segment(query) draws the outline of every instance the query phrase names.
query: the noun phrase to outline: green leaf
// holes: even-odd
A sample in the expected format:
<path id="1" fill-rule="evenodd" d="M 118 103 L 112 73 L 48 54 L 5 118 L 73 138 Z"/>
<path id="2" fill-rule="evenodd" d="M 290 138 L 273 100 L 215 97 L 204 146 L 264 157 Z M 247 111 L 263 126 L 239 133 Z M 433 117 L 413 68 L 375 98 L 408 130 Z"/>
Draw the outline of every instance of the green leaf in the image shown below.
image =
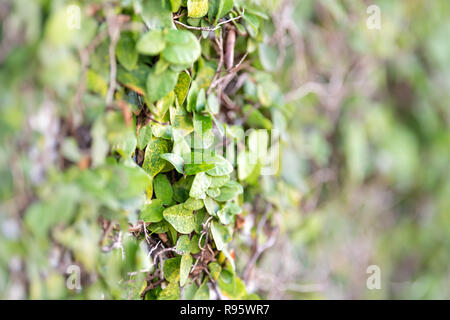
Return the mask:
<path id="1" fill-rule="evenodd" d="M 210 215 L 215 216 L 216 216 L 216 214 L 219 210 L 220 208 L 218 203 L 213 199 L 209 197 L 207 197 L 204 199 L 204 203 L 206 210 Z"/>
<path id="2" fill-rule="evenodd" d="M 198 286 L 194 283 L 196 282 L 191 282 L 184 287 L 183 292 L 183 300 L 193 300 L 196 292 L 197 292 L 198 288 Z"/>
<path id="3" fill-rule="evenodd" d="M 118 67 L 117 74 L 117 79 L 119 83 L 141 95 L 146 95 L 146 84 L 149 73 L 151 69 L 147 66 L 142 64 L 138 64 L 138 65 L 134 70 L 128 71 L 120 66 Z"/>
<path id="4" fill-rule="evenodd" d="M 216 166 L 212 163 L 208 163 L 192 164 L 189 163 L 185 164 L 185 174 L 188 175 L 194 175 L 201 172 L 205 172 L 215 167 Z"/>
<path id="5" fill-rule="evenodd" d="M 183 177 L 174 184 L 172 185 L 174 193 L 173 197 L 176 202 L 182 203 L 186 201 L 189 197 L 189 192 L 194 178 L 193 176 L 189 176 L 187 177 Z"/>
<path id="6" fill-rule="evenodd" d="M 170 282 L 165 289 L 164 289 L 160 292 L 158 296 L 158 300 L 179 300 L 180 298 L 180 288 L 177 282 Z"/>
<path id="7" fill-rule="evenodd" d="M 140 53 L 146 55 L 156 55 L 163 51 L 165 47 L 165 41 L 161 30 L 151 30 L 141 36 L 136 45 L 136 50 Z"/>
<path id="8" fill-rule="evenodd" d="M 200 252 L 199 244 L 200 236 L 199 234 L 194 234 L 192 237 L 190 245 L 190 251 L 192 254 L 196 254 L 196 253 Z M 205 242 L 205 238 L 203 236 L 201 245 L 203 246 Z"/>
<path id="9" fill-rule="evenodd" d="M 234 4 L 234 0 L 210 0 L 210 4 L 208 12 L 208 16 L 210 21 L 214 21 L 214 23 L 216 23 L 218 19 L 222 18 L 224 16 L 233 8 Z"/>
<path id="10" fill-rule="evenodd" d="M 169 224 L 165 221 L 164 220 L 159 222 L 153 223 L 151 224 L 147 227 L 150 232 L 153 233 L 159 234 L 168 232 L 169 230 Z"/>
<path id="11" fill-rule="evenodd" d="M 137 141 L 136 136 L 131 130 L 125 130 L 127 131 L 123 132 L 114 138 L 114 142 L 110 141 L 112 145 L 112 150 L 117 152 L 118 153 L 124 158 L 129 158 L 134 152 L 136 148 Z"/>
<path id="12" fill-rule="evenodd" d="M 211 262 L 208 264 L 208 268 L 213 279 L 217 281 L 217 280 L 219 277 L 222 269 L 220 265 L 216 262 Z"/>
<path id="13" fill-rule="evenodd" d="M 249 115 L 246 122 L 250 127 L 256 128 L 260 128 L 270 130 L 272 129 L 272 125 L 271 121 L 264 116 L 259 110 L 255 109 L 251 106 L 247 105 L 243 107 L 243 111 L 246 115 L 248 113 Z"/>
<path id="14" fill-rule="evenodd" d="M 167 140 L 171 140 L 172 138 L 172 127 L 169 125 L 163 125 L 158 123 L 154 123 L 152 126 L 152 132 L 153 136 L 160 138 L 166 139 Z"/>
<path id="15" fill-rule="evenodd" d="M 166 163 L 165 160 L 160 157 L 160 155 L 169 152 L 169 143 L 167 140 L 159 138 L 152 138 L 147 146 L 144 157 L 144 161 L 142 167 L 152 178 L 161 171 L 164 167 Z"/>
<path id="16" fill-rule="evenodd" d="M 187 96 L 187 101 L 186 110 L 189 112 L 191 112 L 195 111 L 196 107 L 196 103 L 199 90 L 198 86 L 197 81 L 192 81 L 190 89 Z"/>
<path id="17" fill-rule="evenodd" d="M 154 68 L 149 72 L 147 79 L 146 85 L 147 91 L 147 98 L 151 103 L 160 99 L 164 97 L 170 93 L 174 88 L 177 82 L 178 77 L 177 73 L 169 69 L 166 70 L 160 74 L 156 75 Z"/>
<path id="18" fill-rule="evenodd" d="M 144 150 L 150 141 L 152 137 L 152 127 L 149 125 L 147 125 L 140 128 L 137 140 L 137 146 L 140 150 Z"/>
<path id="19" fill-rule="evenodd" d="M 218 280 L 218 285 L 220 289 L 223 294 L 230 298 L 235 290 L 236 284 L 235 277 L 234 273 L 229 270 L 225 269 L 223 269 L 220 274 Z"/>
<path id="20" fill-rule="evenodd" d="M 176 282 L 179 280 L 180 276 L 180 267 L 181 257 L 176 257 L 174 258 L 170 258 L 164 261 L 163 264 L 163 271 L 164 277 L 167 281 L 172 282 Z"/>
<path id="21" fill-rule="evenodd" d="M 183 286 L 186 284 L 189 275 L 193 260 L 192 255 L 191 257 L 190 253 L 187 253 L 182 256 L 180 266 L 180 285 Z"/>
<path id="22" fill-rule="evenodd" d="M 201 232 L 203 229 L 203 224 L 206 220 L 208 217 L 208 215 L 205 209 L 201 208 L 203 209 L 198 210 L 195 215 L 195 221 L 196 225 L 195 229 L 194 229 L 196 233 L 201 233 Z"/>
<path id="23" fill-rule="evenodd" d="M 169 205 L 173 202 L 172 198 L 173 192 L 171 184 L 165 174 L 158 174 L 154 179 L 153 184 L 154 182 L 154 190 L 156 198 L 161 200 L 164 205 Z"/>
<path id="24" fill-rule="evenodd" d="M 170 0 L 171 8 L 172 12 L 174 13 L 178 11 L 181 6 L 182 2 L 182 0 Z"/>
<path id="25" fill-rule="evenodd" d="M 197 291 L 194 296 L 194 300 L 209 300 L 209 289 L 207 285 L 207 279 L 205 279 L 202 284 Z"/>
<path id="26" fill-rule="evenodd" d="M 180 106 L 182 105 L 186 97 L 188 92 L 191 79 L 190 75 L 185 71 L 184 71 L 179 74 L 178 78 L 177 83 L 174 90 L 177 98 L 177 100 Z"/>
<path id="27" fill-rule="evenodd" d="M 207 171 L 207 174 L 213 176 L 221 176 L 230 174 L 233 170 L 233 166 L 231 164 L 228 160 L 219 155 L 215 155 L 209 160 L 211 161 L 215 164 L 215 168 L 212 169 Z"/>
<path id="28" fill-rule="evenodd" d="M 177 154 L 173 153 L 165 153 L 160 155 L 161 158 L 171 163 L 178 173 L 184 174 L 183 165 L 184 167 L 184 161 L 182 157 Z"/>
<path id="29" fill-rule="evenodd" d="M 220 188 L 220 194 L 216 197 L 214 197 L 215 200 L 220 202 L 224 202 L 230 200 L 234 198 L 238 195 L 243 193 L 243 189 L 241 185 L 235 181 L 231 180 L 225 184 L 225 185 Z"/>
<path id="30" fill-rule="evenodd" d="M 196 174 L 189 193 L 190 197 L 192 197 L 198 199 L 204 199 L 206 196 L 205 192 L 206 192 L 209 187 L 211 183 L 209 177 L 203 172 L 199 172 L 201 173 Z"/>
<path id="31" fill-rule="evenodd" d="M 200 18 L 204 16 L 208 13 L 208 0 L 187 0 L 188 17 L 195 18 Z"/>
<path id="32" fill-rule="evenodd" d="M 163 51 L 162 56 L 168 61 L 173 64 L 190 65 L 196 61 L 200 57 L 201 49 L 200 45 L 197 39 L 194 34 L 189 31 L 183 30 L 172 30 L 168 30 L 166 36 L 165 34 L 166 46 Z"/>
<path id="33" fill-rule="evenodd" d="M 219 103 L 215 94 L 213 93 L 211 93 L 208 97 L 207 101 L 207 105 L 208 109 L 211 113 L 216 114 L 219 112 Z"/>
<path id="34" fill-rule="evenodd" d="M 211 188 L 211 187 L 206 191 L 208 192 L 206 192 L 209 197 L 214 198 L 215 198 L 219 196 L 221 192 L 219 188 Z"/>
<path id="35" fill-rule="evenodd" d="M 177 242 L 176 249 L 181 252 L 184 253 L 189 253 L 191 250 L 191 240 L 190 240 L 188 235 L 181 235 L 178 240 Z"/>
<path id="36" fill-rule="evenodd" d="M 217 216 L 222 224 L 228 225 L 232 222 L 235 215 L 239 214 L 242 210 L 238 205 L 233 202 L 227 202 L 225 206 L 217 212 Z"/>
<path id="37" fill-rule="evenodd" d="M 185 209 L 182 204 L 178 204 L 180 205 L 175 205 L 164 210 L 163 215 L 164 219 L 170 223 L 179 233 L 185 234 L 189 234 L 194 230 L 195 226 L 195 219 L 194 215 L 191 210 Z"/>
<path id="38" fill-rule="evenodd" d="M 265 70 L 269 71 L 273 71 L 275 70 L 277 66 L 277 62 L 279 54 L 278 49 L 274 46 L 270 46 L 266 44 L 260 42 L 258 52 L 259 50 L 259 56 L 261 63 Z"/>
<path id="39" fill-rule="evenodd" d="M 135 41 L 133 37 L 133 33 L 129 32 L 122 32 L 119 40 L 116 47 L 116 55 L 118 60 L 123 67 L 129 71 L 135 68 L 137 64 L 138 58 L 138 54 L 135 48 Z"/>
<path id="40" fill-rule="evenodd" d="M 162 204 L 162 201 L 158 199 L 154 199 L 150 204 L 145 205 L 145 206 L 141 211 L 139 216 L 141 220 L 142 220 L 147 223 L 150 223 L 159 222 L 163 219 L 163 215 L 162 214 L 164 210 L 164 208 Z"/>
<path id="41" fill-rule="evenodd" d="M 215 243 L 218 250 L 221 251 L 226 248 L 225 247 L 226 243 L 227 243 L 231 240 L 231 236 L 227 228 L 218 222 L 214 221 L 211 224 L 211 232 Z"/>
<path id="42" fill-rule="evenodd" d="M 227 174 L 228 175 L 218 176 L 211 176 L 211 183 L 210 188 L 218 188 L 222 186 L 228 181 L 230 180 L 230 176 Z"/>
<path id="43" fill-rule="evenodd" d="M 196 102 L 195 111 L 200 112 L 201 112 L 205 109 L 206 99 L 206 93 L 204 88 L 201 88 L 198 93 Z"/>
<path id="44" fill-rule="evenodd" d="M 194 211 L 203 208 L 204 204 L 202 200 L 193 198 L 189 198 L 183 205 L 185 209 L 192 210 Z"/>
<path id="45" fill-rule="evenodd" d="M 162 1 L 158 0 L 156 1 L 143 1 L 142 16 L 143 20 L 148 28 L 152 30 L 152 29 L 156 29 L 171 28 L 173 24 L 172 19 L 172 13 L 171 9 L 169 5 L 166 1 Z"/>
<path id="46" fill-rule="evenodd" d="M 203 115 L 196 112 L 194 115 L 194 134 L 191 138 L 191 147 L 195 149 L 206 149 L 210 147 L 214 142 L 214 135 L 212 129 L 212 120 L 211 116 L 207 115 Z M 203 89 L 199 92 L 204 92 Z M 198 97 L 202 96 L 199 93 Z"/>

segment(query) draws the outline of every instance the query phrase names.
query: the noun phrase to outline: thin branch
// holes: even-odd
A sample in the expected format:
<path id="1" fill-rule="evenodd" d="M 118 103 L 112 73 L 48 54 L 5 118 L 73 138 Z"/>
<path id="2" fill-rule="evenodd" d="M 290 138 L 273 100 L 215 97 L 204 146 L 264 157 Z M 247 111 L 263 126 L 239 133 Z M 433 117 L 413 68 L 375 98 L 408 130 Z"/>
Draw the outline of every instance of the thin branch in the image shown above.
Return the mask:
<path id="1" fill-rule="evenodd" d="M 177 20 L 174 20 L 175 23 L 184 27 L 185 28 L 193 30 L 203 31 L 207 31 L 211 32 L 216 30 L 220 28 L 221 26 L 225 24 L 239 19 L 243 17 L 245 11 L 244 8 L 242 12 L 239 16 L 223 21 L 219 23 L 214 27 L 202 27 L 190 26 L 183 23 Z"/>
<path id="2" fill-rule="evenodd" d="M 108 31 L 110 38 L 109 54 L 110 66 L 110 81 L 108 90 L 106 98 L 106 105 L 109 106 L 111 105 L 114 97 L 114 93 L 116 86 L 116 82 L 117 64 L 115 56 L 115 48 L 120 36 L 120 22 L 114 14 L 112 8 L 109 8 L 107 16 L 107 21 Z"/>

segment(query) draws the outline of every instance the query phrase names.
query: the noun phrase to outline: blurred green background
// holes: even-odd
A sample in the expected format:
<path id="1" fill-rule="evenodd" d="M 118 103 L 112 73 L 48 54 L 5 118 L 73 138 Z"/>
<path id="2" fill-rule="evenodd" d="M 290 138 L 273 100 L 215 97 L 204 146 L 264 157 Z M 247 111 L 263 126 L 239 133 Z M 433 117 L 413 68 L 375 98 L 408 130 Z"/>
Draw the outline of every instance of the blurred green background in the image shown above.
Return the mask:
<path id="1" fill-rule="evenodd" d="M 257 1 L 272 17 L 272 23 L 264 24 L 264 50 L 260 50 L 259 57 L 264 68 L 272 71 L 285 96 L 288 121 L 283 137 L 282 167 L 276 195 L 283 210 L 274 218 L 281 228 L 277 243 L 263 254 L 248 285 L 250 292 L 258 292 L 263 299 L 450 299 L 450 2 L 446 0 L 381 1 L 288 0 L 283 1 Z M 87 268 L 95 269 L 94 259 L 114 260 L 120 269 L 120 255 L 103 257 L 82 242 L 91 242 L 100 231 L 91 212 L 106 206 L 105 212 L 112 215 L 137 205 L 141 178 L 122 168 L 113 168 L 112 172 L 99 170 L 81 176 L 70 170 L 63 175 L 46 166 L 58 157 L 51 152 L 58 139 L 54 134 L 64 124 L 52 122 L 52 112 L 69 113 L 80 66 L 74 48 L 85 46 L 93 31 L 87 26 L 75 38 L 74 43 L 57 43 L 58 14 L 49 15 L 50 1 L 21 1 L 0 4 L 1 31 L 0 46 L 0 298 L 66 298 L 64 270 L 53 270 L 43 276 L 39 266 L 53 263 L 51 259 L 71 260 L 61 248 L 51 248 L 51 258 L 44 254 L 51 244 L 38 235 L 55 221 L 32 221 L 40 217 L 38 212 L 52 210 L 69 214 L 78 200 L 83 208 L 85 220 L 69 232 L 58 232 L 58 241 L 77 252 Z M 113 298 L 133 297 L 132 293 L 122 294 L 115 278 L 101 279 L 84 294 L 83 298 L 99 298 L 103 288 L 107 285 Z M 369 265 L 378 265 L 381 271 L 381 290 L 369 290 L 366 285 Z M 138 182 L 124 187 L 123 199 L 115 199 L 115 189 L 103 189 L 104 185 L 118 185 L 117 175 Z M 39 189 L 39 198 L 51 199 L 49 206 L 28 206 L 36 199 L 29 186 L 41 184 L 47 170 L 46 186 Z M 372 14 L 366 11 L 371 4 L 379 7 L 381 29 L 368 29 L 367 20 Z M 101 154 L 103 133 L 104 128 L 99 125 L 92 131 L 95 147 Z M 90 187 L 99 198 L 83 200 L 78 189 Z M 20 231 L 35 222 L 45 226 L 28 234 Z M 79 159 L 68 142 L 65 156 Z M 83 99 L 92 105 L 100 104 L 93 95 Z M 40 84 L 54 88 L 51 92 L 34 86 L 37 79 Z M 22 223 L 25 210 L 36 212 Z M 94 107 L 87 116 L 93 119 L 99 111 Z M 246 248 L 236 248 L 237 253 L 246 254 Z M 55 109 L 55 101 L 63 101 Z"/>

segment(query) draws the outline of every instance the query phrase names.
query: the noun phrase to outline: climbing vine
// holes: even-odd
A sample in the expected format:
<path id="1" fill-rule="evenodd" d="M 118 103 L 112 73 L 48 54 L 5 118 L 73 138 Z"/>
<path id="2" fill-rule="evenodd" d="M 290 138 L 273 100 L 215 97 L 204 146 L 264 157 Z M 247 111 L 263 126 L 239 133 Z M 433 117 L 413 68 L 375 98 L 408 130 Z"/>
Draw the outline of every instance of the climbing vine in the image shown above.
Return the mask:
<path id="1" fill-rule="evenodd" d="M 89 298 L 186 299 L 232 298 L 237 299 L 258 298 L 246 290 L 245 283 L 262 249 L 257 243 L 262 235 L 267 248 L 273 243 L 277 230 L 270 218 L 277 209 L 263 191 L 277 175 L 279 140 L 277 132 L 284 124 L 282 93 L 263 64 L 275 63 L 277 58 L 269 53 L 260 53 L 263 36 L 261 27 L 271 19 L 258 5 L 250 2 L 227 0 L 136 0 L 80 3 L 48 2 L 35 8 L 46 16 L 42 23 L 42 38 L 38 41 L 30 68 L 43 71 L 41 75 L 30 74 L 28 79 L 41 88 L 49 124 L 41 129 L 52 143 L 42 152 L 53 159 L 43 164 L 20 210 L 29 239 L 38 239 L 24 251 L 34 253 L 36 263 L 28 265 L 25 272 L 30 286 L 29 297 L 64 296 L 62 282 L 79 281 L 78 290 L 66 292 L 68 297 L 79 295 Z M 246 226 L 251 230 L 252 253 L 245 262 L 236 256 L 233 245 L 240 241 L 237 236 Z M 66 272 L 68 265 L 80 267 L 80 279 Z M 53 254 L 55 261 L 45 259 Z M 50 292 L 56 286 L 60 293 Z"/>

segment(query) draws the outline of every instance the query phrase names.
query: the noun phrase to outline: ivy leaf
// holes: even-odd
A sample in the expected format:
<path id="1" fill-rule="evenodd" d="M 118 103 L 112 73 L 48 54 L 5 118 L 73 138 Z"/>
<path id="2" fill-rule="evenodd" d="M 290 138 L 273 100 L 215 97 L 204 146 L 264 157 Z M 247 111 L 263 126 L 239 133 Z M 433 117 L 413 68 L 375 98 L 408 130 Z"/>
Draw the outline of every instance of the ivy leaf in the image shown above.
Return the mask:
<path id="1" fill-rule="evenodd" d="M 137 143 L 135 134 L 130 130 L 126 130 L 126 131 L 122 133 L 114 138 L 114 142 L 110 141 L 112 144 L 112 150 L 116 151 L 118 153 L 124 158 L 129 158 L 134 152 L 136 148 L 136 143 Z"/>
<path id="2" fill-rule="evenodd" d="M 164 208 L 162 204 L 162 201 L 158 199 L 154 199 L 151 203 L 146 205 L 141 211 L 139 216 L 141 220 L 145 221 L 143 222 L 149 223 L 160 222 L 163 218 L 163 214 Z"/>
<path id="3" fill-rule="evenodd" d="M 156 76 L 154 68 L 149 72 L 147 79 L 146 85 L 147 91 L 147 98 L 151 103 L 160 99 L 164 97 L 170 93 L 174 88 L 177 82 L 178 77 L 177 73 L 169 69 L 166 70 Z"/>
<path id="4" fill-rule="evenodd" d="M 225 269 L 223 269 L 220 274 L 218 280 L 218 285 L 222 293 L 226 295 L 228 297 L 232 296 L 236 286 L 235 277 L 234 273 L 229 270 Z"/>
<path id="5" fill-rule="evenodd" d="M 164 220 L 156 223 L 153 223 L 148 226 L 148 230 L 152 233 L 154 233 L 158 234 L 165 233 L 169 231 L 169 224 L 165 221 Z"/>
<path id="6" fill-rule="evenodd" d="M 208 13 L 208 0 L 187 0 L 188 17 L 195 18 L 200 18 L 204 16 Z"/>
<path id="7" fill-rule="evenodd" d="M 208 115 L 203 115 L 199 113 L 194 113 L 194 134 L 191 138 L 191 147 L 195 149 L 206 149 L 210 147 L 214 142 L 214 135 L 212 129 L 212 118 Z M 199 96 L 200 98 L 200 93 Z"/>
<path id="8" fill-rule="evenodd" d="M 214 220 L 211 224 L 211 232 L 215 243 L 218 250 L 221 251 L 226 248 L 225 247 L 226 243 L 227 243 L 231 240 L 231 236 L 228 230 L 225 226 L 221 224 Z"/>
<path id="9" fill-rule="evenodd" d="M 188 92 L 191 79 L 190 75 L 185 71 L 184 71 L 179 74 L 178 78 L 177 83 L 174 90 L 177 98 L 177 100 L 180 106 L 182 105 L 186 97 Z"/>
<path id="10" fill-rule="evenodd" d="M 190 251 L 192 254 L 196 254 L 196 253 L 200 252 L 199 244 L 200 236 L 199 234 L 194 234 L 192 237 L 190 245 Z M 202 246 L 203 246 L 205 242 L 205 238 L 202 238 Z"/>
<path id="11" fill-rule="evenodd" d="M 208 264 L 208 268 L 210 272 L 211 275 L 216 282 L 219 277 L 222 269 L 218 262 L 213 261 Z"/>
<path id="12" fill-rule="evenodd" d="M 214 21 L 214 23 L 216 23 L 218 19 L 222 18 L 224 16 L 233 8 L 234 4 L 234 0 L 210 0 L 210 4 L 208 12 L 208 16 L 210 21 Z"/>
<path id="13" fill-rule="evenodd" d="M 171 8 L 172 12 L 174 13 L 178 11 L 181 6 L 182 2 L 182 0 L 170 0 Z"/>
<path id="14" fill-rule="evenodd" d="M 205 89 L 203 88 L 201 88 L 198 93 L 196 102 L 195 111 L 200 112 L 204 110 L 205 108 L 206 100 L 206 96 Z"/>
<path id="15" fill-rule="evenodd" d="M 188 235 L 183 235 L 181 236 L 180 236 L 177 242 L 176 249 L 181 252 L 185 253 L 189 253 L 191 250 L 191 240 L 190 240 Z"/>
<path id="16" fill-rule="evenodd" d="M 170 258 L 164 261 L 163 266 L 163 274 L 165 279 L 169 282 L 176 282 L 179 280 L 180 274 L 180 265 L 181 259 L 180 257 L 176 257 L 174 258 Z"/>
<path id="17" fill-rule="evenodd" d="M 145 125 L 147 126 L 144 126 L 139 129 L 139 133 L 137 139 L 137 146 L 140 150 L 144 150 L 150 141 L 152 137 L 152 129 L 150 125 Z"/>
<path id="18" fill-rule="evenodd" d="M 209 300 L 209 288 L 207 285 L 207 279 L 205 279 L 202 284 L 196 292 L 194 296 L 194 300 Z"/>
<path id="19" fill-rule="evenodd" d="M 188 112 L 192 112 L 195 111 L 196 107 L 197 95 L 198 97 L 199 90 L 198 86 L 197 81 L 192 81 L 192 83 L 189 91 L 187 97 L 187 102 L 186 109 Z"/>
<path id="20" fill-rule="evenodd" d="M 196 233 L 201 233 L 201 232 L 203 229 L 203 223 L 204 223 L 208 216 L 206 210 L 202 208 L 203 209 L 198 210 L 195 215 L 195 221 L 196 225 L 195 229 L 194 229 Z"/>
<path id="21" fill-rule="evenodd" d="M 156 198 L 161 200 L 164 205 L 169 205 L 173 202 L 172 198 L 173 192 L 171 184 L 167 178 L 166 175 L 162 174 L 158 174 L 155 178 L 153 182 L 154 184 L 154 190 Z"/>
<path id="22" fill-rule="evenodd" d="M 210 160 L 215 164 L 215 168 L 211 169 L 207 171 L 207 174 L 213 176 L 221 176 L 230 174 L 233 170 L 233 167 L 230 162 L 226 159 L 219 155 L 214 155 Z"/>
<path id="23" fill-rule="evenodd" d="M 179 300 L 180 298 L 180 288 L 177 282 L 170 282 L 165 289 L 164 289 L 160 292 L 158 296 L 158 300 Z"/>
<path id="24" fill-rule="evenodd" d="M 236 181 L 230 180 L 225 185 L 220 188 L 220 194 L 216 197 L 214 197 L 215 200 L 220 202 L 224 202 L 230 200 L 234 198 L 238 195 L 243 193 L 243 187 L 238 183 Z"/>
<path id="25" fill-rule="evenodd" d="M 211 93 L 208 97 L 207 102 L 207 106 L 209 111 L 213 114 L 217 114 L 219 111 L 219 104 L 216 95 L 213 93 Z"/>
<path id="26" fill-rule="evenodd" d="M 161 158 L 171 163 L 178 173 L 184 174 L 183 165 L 184 167 L 184 161 L 182 157 L 177 154 L 173 153 L 165 153 L 160 155 Z"/>
<path id="27" fill-rule="evenodd" d="M 242 210 L 238 205 L 233 202 L 227 202 L 224 207 L 217 212 L 217 216 L 222 224 L 228 225 L 232 222 L 235 215 L 239 214 Z"/>
<path id="28" fill-rule="evenodd" d="M 209 178 L 204 172 L 199 172 L 201 173 L 196 174 L 189 193 L 190 197 L 192 197 L 198 199 L 204 199 L 206 196 L 205 192 L 206 192 L 209 187 L 211 182 Z"/>
<path id="29" fill-rule="evenodd" d="M 203 208 L 204 204 L 202 200 L 193 198 L 189 198 L 183 205 L 185 209 L 191 210 L 194 211 Z"/>
<path id="30" fill-rule="evenodd" d="M 264 116 L 261 112 L 250 105 L 246 105 L 245 107 L 244 105 L 243 111 L 245 114 L 249 113 L 246 123 L 250 126 L 254 128 L 260 128 L 264 129 L 271 130 L 272 126 L 272 125 L 271 121 Z"/>
<path id="31" fill-rule="evenodd" d="M 163 51 L 165 47 L 165 41 L 163 35 L 162 30 L 151 30 L 141 36 L 136 45 L 136 50 L 140 53 L 146 55 L 152 55 L 150 56 L 156 55 Z"/>
<path id="32" fill-rule="evenodd" d="M 194 164 L 189 163 L 185 164 L 185 174 L 188 175 L 194 175 L 198 173 L 207 171 L 215 167 L 215 164 L 211 163 L 206 163 Z"/>
<path id="33" fill-rule="evenodd" d="M 119 40 L 116 47 L 116 55 L 118 60 L 123 67 L 129 71 L 135 68 L 137 64 L 138 58 L 138 54 L 135 48 L 135 41 L 131 32 L 122 32 Z"/>
<path id="34" fill-rule="evenodd" d="M 227 174 L 228 175 L 218 176 L 210 176 L 211 182 L 210 188 L 218 188 L 222 186 L 228 181 L 230 180 L 230 176 Z"/>
<path id="35" fill-rule="evenodd" d="M 213 199 L 209 197 L 207 197 L 204 199 L 204 203 L 206 210 L 210 215 L 215 216 L 216 216 L 216 214 L 219 210 L 220 208 L 217 202 Z"/>
<path id="36" fill-rule="evenodd" d="M 174 194 L 173 196 L 174 200 L 180 203 L 185 202 L 189 197 L 189 192 L 194 178 L 193 176 L 189 176 L 187 177 L 183 177 L 179 180 L 172 186 L 173 188 Z"/>
<path id="37" fill-rule="evenodd" d="M 160 157 L 160 155 L 169 152 L 169 141 L 159 138 L 152 138 L 147 146 L 144 157 L 144 161 L 142 167 L 152 178 L 161 171 L 164 167 L 166 163 L 165 160 Z"/>
<path id="38" fill-rule="evenodd" d="M 212 198 L 215 198 L 219 196 L 221 192 L 219 188 L 209 188 L 206 193 L 207 193 L 208 196 Z"/>
<path id="39" fill-rule="evenodd" d="M 117 72 L 117 78 L 118 82 L 137 93 L 141 95 L 146 95 L 146 83 L 149 73 L 151 69 L 147 66 L 142 64 L 138 64 L 138 66 L 134 69 L 128 72 L 124 67 L 119 66 Z"/>
<path id="40" fill-rule="evenodd" d="M 191 282 L 185 286 L 183 290 L 183 300 L 193 300 L 196 292 L 197 292 L 198 288 L 198 286 L 194 283 L 196 282 Z"/>
<path id="41" fill-rule="evenodd" d="M 200 57 L 201 49 L 200 45 L 197 39 L 194 34 L 188 31 L 184 30 L 178 30 L 170 29 L 165 36 L 166 46 L 161 55 L 169 62 L 173 64 L 190 65 L 196 61 Z"/>
<path id="42" fill-rule="evenodd" d="M 194 230 L 195 226 L 195 219 L 194 215 L 191 210 L 185 209 L 182 204 L 178 204 L 168 208 L 163 211 L 163 215 L 164 219 L 170 223 L 179 233 L 185 234 L 189 234 Z"/>
<path id="43" fill-rule="evenodd" d="M 143 1 L 142 16 L 144 22 L 149 29 L 158 29 L 169 28 L 173 26 L 171 8 L 169 8 L 169 4 L 165 1 Z"/>
<path id="44" fill-rule="evenodd" d="M 183 286 L 186 284 L 190 271 L 192 265 L 193 259 L 190 253 L 187 253 L 182 256 L 180 266 L 180 285 Z"/>

